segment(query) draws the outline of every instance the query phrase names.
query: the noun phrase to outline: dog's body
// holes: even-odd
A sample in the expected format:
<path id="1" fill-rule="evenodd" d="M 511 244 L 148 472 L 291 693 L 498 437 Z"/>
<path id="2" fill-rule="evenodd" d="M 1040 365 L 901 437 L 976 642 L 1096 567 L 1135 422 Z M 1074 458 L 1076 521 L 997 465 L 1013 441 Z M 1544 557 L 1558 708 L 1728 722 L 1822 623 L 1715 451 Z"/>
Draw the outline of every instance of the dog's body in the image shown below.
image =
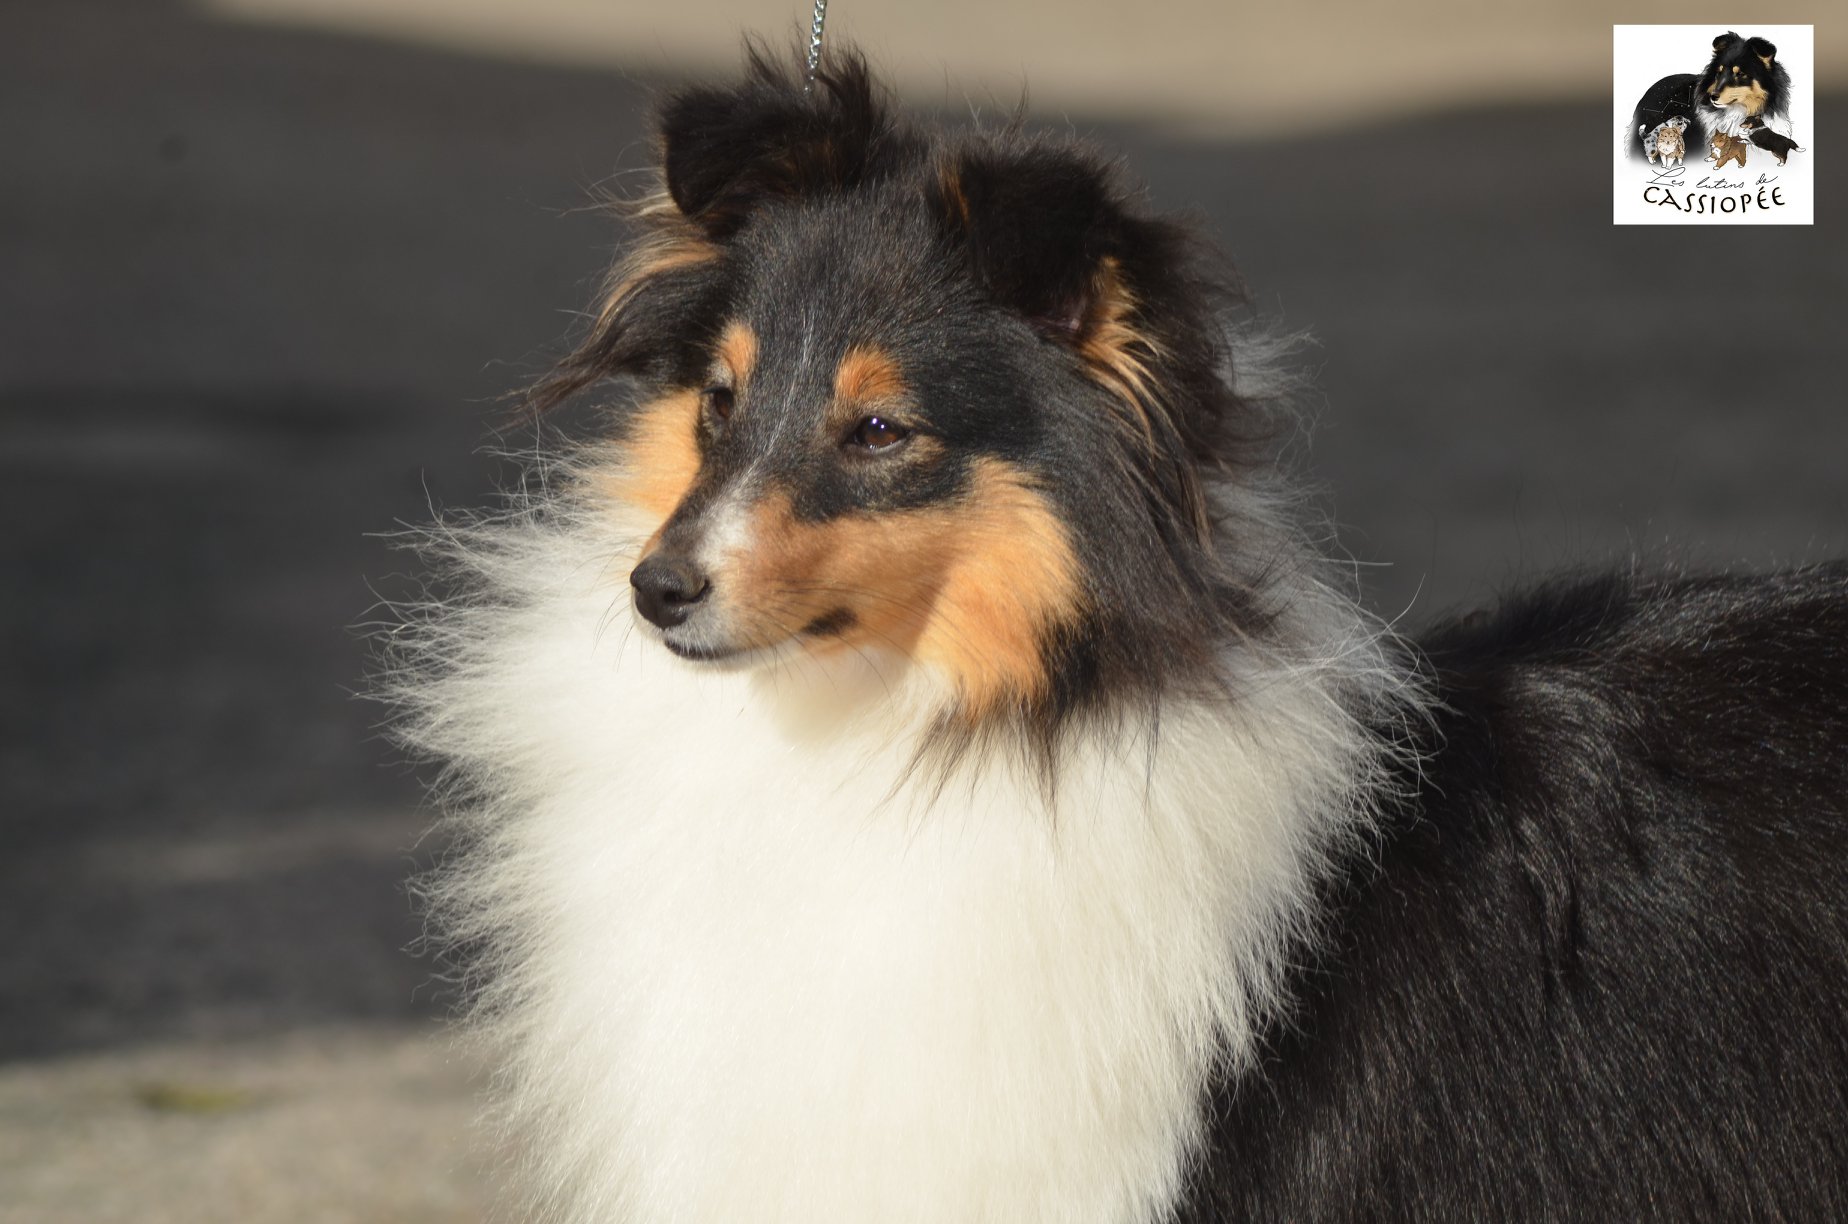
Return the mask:
<path id="1" fill-rule="evenodd" d="M 1743 38 L 1731 30 L 1714 38 L 1712 59 L 1699 74 L 1673 74 L 1654 83 L 1639 101 L 1630 124 L 1627 140 L 1632 156 L 1647 158 L 1646 138 L 1668 120 L 1681 119 L 1697 133 L 1690 141 L 1698 147 L 1707 145 L 1715 133 L 1736 134 L 1743 120 L 1782 117 L 1788 112 L 1790 77 L 1776 57 L 1776 46 L 1761 37 Z"/>
<path id="2" fill-rule="evenodd" d="M 1659 159 L 1662 166 L 1680 165 L 1685 154 L 1685 131 L 1689 123 L 1686 118 L 1674 117 L 1662 122 L 1644 137 L 1644 148 L 1648 161 L 1655 163 Z"/>
<path id="3" fill-rule="evenodd" d="M 1222 1082 L 1212 1115 L 1220 1119 L 1197 1193 L 1180 1220 L 1829 1220 L 1848 1206 L 1848 1042 L 1840 1021 L 1848 1012 L 1848 905 L 1843 902 L 1848 820 L 1842 745 L 1848 734 L 1848 565 L 1771 578 L 1593 579 L 1557 584 L 1435 632 L 1425 641 L 1441 699 L 1410 801 L 1389 814 L 1376 856 L 1353 857 L 1324 889 L 1330 927 L 1292 989 L 1297 1003 L 1272 1028 L 1262 1075 Z"/>
<path id="4" fill-rule="evenodd" d="M 410 739 L 447 760 L 462 850 L 431 891 L 449 937 L 479 953 L 478 1021 L 495 1042 L 532 1217 L 580 1222 L 1155 1224 L 1164 1220 L 1838 1217 L 1848 1210 L 1848 1054 L 1840 1021 L 1848 1004 L 1848 570 L 1759 579 L 1585 581 L 1436 634 L 1421 650 L 1396 640 L 1345 595 L 1265 447 L 1275 348 L 1246 332 L 1227 347 L 1202 253 L 1182 228 L 1140 212 L 1094 155 L 1058 141 L 919 131 L 892 118 L 852 58 L 809 93 L 762 61 L 736 89 L 685 91 L 663 109 L 665 195 L 643 213 L 649 235 L 541 401 L 624 376 L 642 393 L 516 512 L 445 537 L 463 583 L 401 638 Z"/>
<path id="5" fill-rule="evenodd" d="M 1750 146 L 1744 139 L 1721 132 L 1715 132 L 1711 138 L 1711 149 L 1708 160 L 1712 161 L 1716 169 L 1724 168 L 1728 163 L 1736 161 L 1741 170 L 1745 167 L 1747 155 Z"/>
<path id="6" fill-rule="evenodd" d="M 1741 124 L 1741 132 L 1753 144 L 1773 154 L 1779 165 L 1784 165 L 1790 153 L 1803 151 L 1794 139 L 1771 128 L 1763 120 L 1748 120 Z"/>

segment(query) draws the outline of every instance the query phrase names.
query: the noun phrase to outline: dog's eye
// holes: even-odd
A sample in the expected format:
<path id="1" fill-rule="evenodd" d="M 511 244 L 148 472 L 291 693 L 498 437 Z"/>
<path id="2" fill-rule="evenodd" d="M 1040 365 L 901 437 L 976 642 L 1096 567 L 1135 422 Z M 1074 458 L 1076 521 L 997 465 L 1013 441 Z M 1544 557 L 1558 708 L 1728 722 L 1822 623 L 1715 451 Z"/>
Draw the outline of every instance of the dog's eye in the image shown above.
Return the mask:
<path id="1" fill-rule="evenodd" d="M 729 420 L 734 404 L 734 393 L 728 388 L 714 385 L 701 393 L 702 406 L 705 412 L 715 419 L 721 421 Z"/>
<path id="2" fill-rule="evenodd" d="M 873 416 L 864 419 L 858 424 L 851 436 L 852 443 L 865 450 L 875 452 L 888 450 L 902 442 L 909 436 L 909 430 L 900 425 L 877 416 Z"/>

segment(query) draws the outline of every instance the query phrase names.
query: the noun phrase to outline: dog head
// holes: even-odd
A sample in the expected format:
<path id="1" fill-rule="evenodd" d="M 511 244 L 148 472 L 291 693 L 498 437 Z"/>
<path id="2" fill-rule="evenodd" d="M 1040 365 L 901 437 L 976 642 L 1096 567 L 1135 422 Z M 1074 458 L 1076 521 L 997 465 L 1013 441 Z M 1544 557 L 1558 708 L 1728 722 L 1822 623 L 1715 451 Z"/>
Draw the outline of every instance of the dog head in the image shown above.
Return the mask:
<path id="1" fill-rule="evenodd" d="M 1220 568 L 1203 472 L 1224 470 L 1251 433 L 1252 416 L 1230 388 L 1219 304 L 1232 294 L 1188 229 L 1145 213 L 1105 160 L 1080 145 L 1005 131 L 942 133 L 897 119 L 857 55 L 836 55 L 812 87 L 756 51 L 740 84 L 675 93 L 660 110 L 661 192 L 637 210 L 645 238 L 615 273 L 588 335 L 534 396 L 542 407 L 609 377 L 633 380 L 634 403 L 616 409 L 615 437 L 595 482 L 612 507 L 640 517 L 647 535 L 631 577 L 638 620 L 674 654 L 710 665 L 741 666 L 802 652 L 890 651 L 927 664 L 948 680 L 964 715 L 1075 707 L 1102 686 L 1158 685 L 1177 672 L 1208 670 L 1236 597 Z"/>
<path id="2" fill-rule="evenodd" d="M 1776 58 L 1777 49 L 1770 41 L 1759 37 L 1744 38 L 1730 31 L 1716 37 L 1713 44 L 1714 54 L 1697 87 L 1709 105 L 1719 109 L 1731 109 L 1746 117 L 1782 113 L 1789 84 L 1788 75 Z"/>

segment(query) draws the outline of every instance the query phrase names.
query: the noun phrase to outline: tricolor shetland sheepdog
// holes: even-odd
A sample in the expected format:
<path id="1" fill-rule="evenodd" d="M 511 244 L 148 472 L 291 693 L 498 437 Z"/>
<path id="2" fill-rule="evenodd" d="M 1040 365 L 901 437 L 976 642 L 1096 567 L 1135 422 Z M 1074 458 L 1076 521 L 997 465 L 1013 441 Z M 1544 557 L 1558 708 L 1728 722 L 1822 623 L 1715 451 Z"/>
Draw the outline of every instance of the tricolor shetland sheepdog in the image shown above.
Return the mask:
<path id="1" fill-rule="evenodd" d="M 542 406 L 610 382 L 607 431 L 546 468 L 510 510 L 439 530 L 451 582 L 400 634 L 397 680 L 409 740 L 442 759 L 458 853 L 428 887 L 440 931 L 468 952 L 525 1219 L 617 1224 L 1140 1224 L 1299 1220 L 1836 1220 L 1848 1218 L 1848 567 L 1825 566 L 1765 577 L 1620 574 L 1560 581 L 1407 643 L 1362 611 L 1270 446 L 1281 422 L 1277 342 L 1225 323 L 1232 281 L 1187 227 L 1149 213 L 1101 155 L 1065 139 L 922 127 L 894 115 L 858 57 L 834 55 L 814 88 L 758 55 L 738 85 L 675 92 L 660 110 L 662 193 L 637 210 L 644 238 L 615 274 L 581 344 L 535 393 Z"/>

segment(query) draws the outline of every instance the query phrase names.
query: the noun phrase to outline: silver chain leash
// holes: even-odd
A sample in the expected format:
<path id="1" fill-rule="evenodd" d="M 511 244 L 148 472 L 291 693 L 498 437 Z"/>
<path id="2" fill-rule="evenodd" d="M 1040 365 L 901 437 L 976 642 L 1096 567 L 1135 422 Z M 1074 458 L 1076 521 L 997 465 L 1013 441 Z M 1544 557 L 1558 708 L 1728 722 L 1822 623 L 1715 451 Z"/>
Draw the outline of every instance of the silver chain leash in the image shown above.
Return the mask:
<path id="1" fill-rule="evenodd" d="M 807 56 L 805 91 L 812 93 L 820 59 L 827 0 L 815 0 Z"/>

